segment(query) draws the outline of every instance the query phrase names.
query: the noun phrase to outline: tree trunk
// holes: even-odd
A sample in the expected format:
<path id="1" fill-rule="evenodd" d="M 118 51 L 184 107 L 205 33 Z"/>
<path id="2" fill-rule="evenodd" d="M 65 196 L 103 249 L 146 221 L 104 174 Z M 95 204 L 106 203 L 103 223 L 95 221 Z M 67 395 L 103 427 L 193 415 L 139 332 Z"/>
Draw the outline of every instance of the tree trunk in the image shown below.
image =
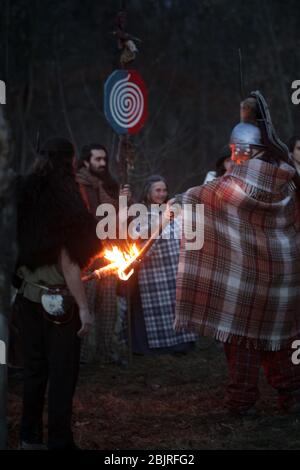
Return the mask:
<path id="1" fill-rule="evenodd" d="M 8 313 L 10 308 L 11 298 L 11 275 L 14 264 L 14 254 L 15 248 L 14 244 L 15 224 L 15 213 L 14 184 L 15 177 L 13 171 L 10 167 L 10 156 L 8 144 L 8 127 L 4 116 L 3 107 L 0 107 L 0 343 L 1 346 L 0 351 L 2 353 L 0 357 L 0 450 L 5 449 L 7 442 L 7 421 L 6 417 L 7 411 L 7 373 L 8 329 Z"/>

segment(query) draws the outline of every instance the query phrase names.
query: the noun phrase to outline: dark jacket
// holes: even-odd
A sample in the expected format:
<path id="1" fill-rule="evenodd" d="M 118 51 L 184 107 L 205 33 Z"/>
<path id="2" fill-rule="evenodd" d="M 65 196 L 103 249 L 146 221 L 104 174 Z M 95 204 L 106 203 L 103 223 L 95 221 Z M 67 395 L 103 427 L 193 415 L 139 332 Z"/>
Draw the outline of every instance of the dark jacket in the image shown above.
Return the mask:
<path id="1" fill-rule="evenodd" d="M 96 213 L 97 207 L 101 204 L 106 203 L 110 203 L 114 205 L 117 210 L 118 203 L 118 187 L 115 182 L 110 188 L 103 179 L 102 180 L 96 176 L 92 175 L 88 169 L 83 167 L 76 173 L 76 180 L 79 185 L 81 194 L 86 206 L 91 213 L 96 217 Z"/>

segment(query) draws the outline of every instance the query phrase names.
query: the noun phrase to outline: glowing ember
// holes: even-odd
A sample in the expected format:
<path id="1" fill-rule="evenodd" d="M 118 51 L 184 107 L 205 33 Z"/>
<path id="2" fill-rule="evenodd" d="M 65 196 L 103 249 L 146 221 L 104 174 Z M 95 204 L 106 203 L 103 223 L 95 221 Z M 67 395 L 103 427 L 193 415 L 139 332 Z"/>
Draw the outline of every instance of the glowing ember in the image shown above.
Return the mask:
<path id="1" fill-rule="evenodd" d="M 111 262 L 107 267 L 117 270 L 119 278 L 124 281 L 126 281 L 130 278 L 134 271 L 132 268 L 129 273 L 125 274 L 124 272 L 131 262 L 136 259 L 139 254 L 139 251 L 135 243 L 129 247 L 128 252 L 120 250 L 117 246 L 113 246 L 111 250 L 106 249 L 104 253 L 104 258 Z"/>

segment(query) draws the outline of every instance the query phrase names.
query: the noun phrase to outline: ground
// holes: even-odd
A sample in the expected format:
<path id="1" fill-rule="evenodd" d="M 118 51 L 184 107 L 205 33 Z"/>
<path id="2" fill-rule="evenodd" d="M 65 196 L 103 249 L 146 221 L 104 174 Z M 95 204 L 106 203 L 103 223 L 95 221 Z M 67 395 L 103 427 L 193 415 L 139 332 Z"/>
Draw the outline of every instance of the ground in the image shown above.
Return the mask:
<path id="1" fill-rule="evenodd" d="M 300 417 L 280 414 L 276 406 L 276 393 L 261 379 L 261 398 L 257 407 L 260 415 L 256 418 L 235 418 L 226 413 L 222 404 L 227 377 L 227 373 L 222 348 L 215 342 L 206 340 L 201 342 L 194 351 L 185 356 L 166 355 L 155 357 L 134 356 L 132 367 L 110 365 L 100 366 L 96 364 L 82 367 L 74 405 L 74 426 L 76 441 L 81 447 L 89 449 L 119 450 L 126 449 L 167 449 L 171 450 L 220 449 L 300 449 Z M 21 404 L 21 379 L 15 376 L 10 378 L 9 392 L 9 448 L 16 448 Z"/>

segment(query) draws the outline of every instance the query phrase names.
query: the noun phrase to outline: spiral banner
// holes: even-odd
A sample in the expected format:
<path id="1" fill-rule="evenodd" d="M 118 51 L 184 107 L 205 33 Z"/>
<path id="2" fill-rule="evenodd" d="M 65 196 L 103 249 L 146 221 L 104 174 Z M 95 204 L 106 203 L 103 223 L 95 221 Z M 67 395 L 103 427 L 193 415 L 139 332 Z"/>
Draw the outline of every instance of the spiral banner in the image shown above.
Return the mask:
<path id="1" fill-rule="evenodd" d="M 133 70 L 115 70 L 108 78 L 105 83 L 104 90 L 104 110 L 106 118 L 115 131 L 119 134 L 137 134 L 143 126 L 147 118 L 148 106 L 146 85 L 137 71 Z"/>

